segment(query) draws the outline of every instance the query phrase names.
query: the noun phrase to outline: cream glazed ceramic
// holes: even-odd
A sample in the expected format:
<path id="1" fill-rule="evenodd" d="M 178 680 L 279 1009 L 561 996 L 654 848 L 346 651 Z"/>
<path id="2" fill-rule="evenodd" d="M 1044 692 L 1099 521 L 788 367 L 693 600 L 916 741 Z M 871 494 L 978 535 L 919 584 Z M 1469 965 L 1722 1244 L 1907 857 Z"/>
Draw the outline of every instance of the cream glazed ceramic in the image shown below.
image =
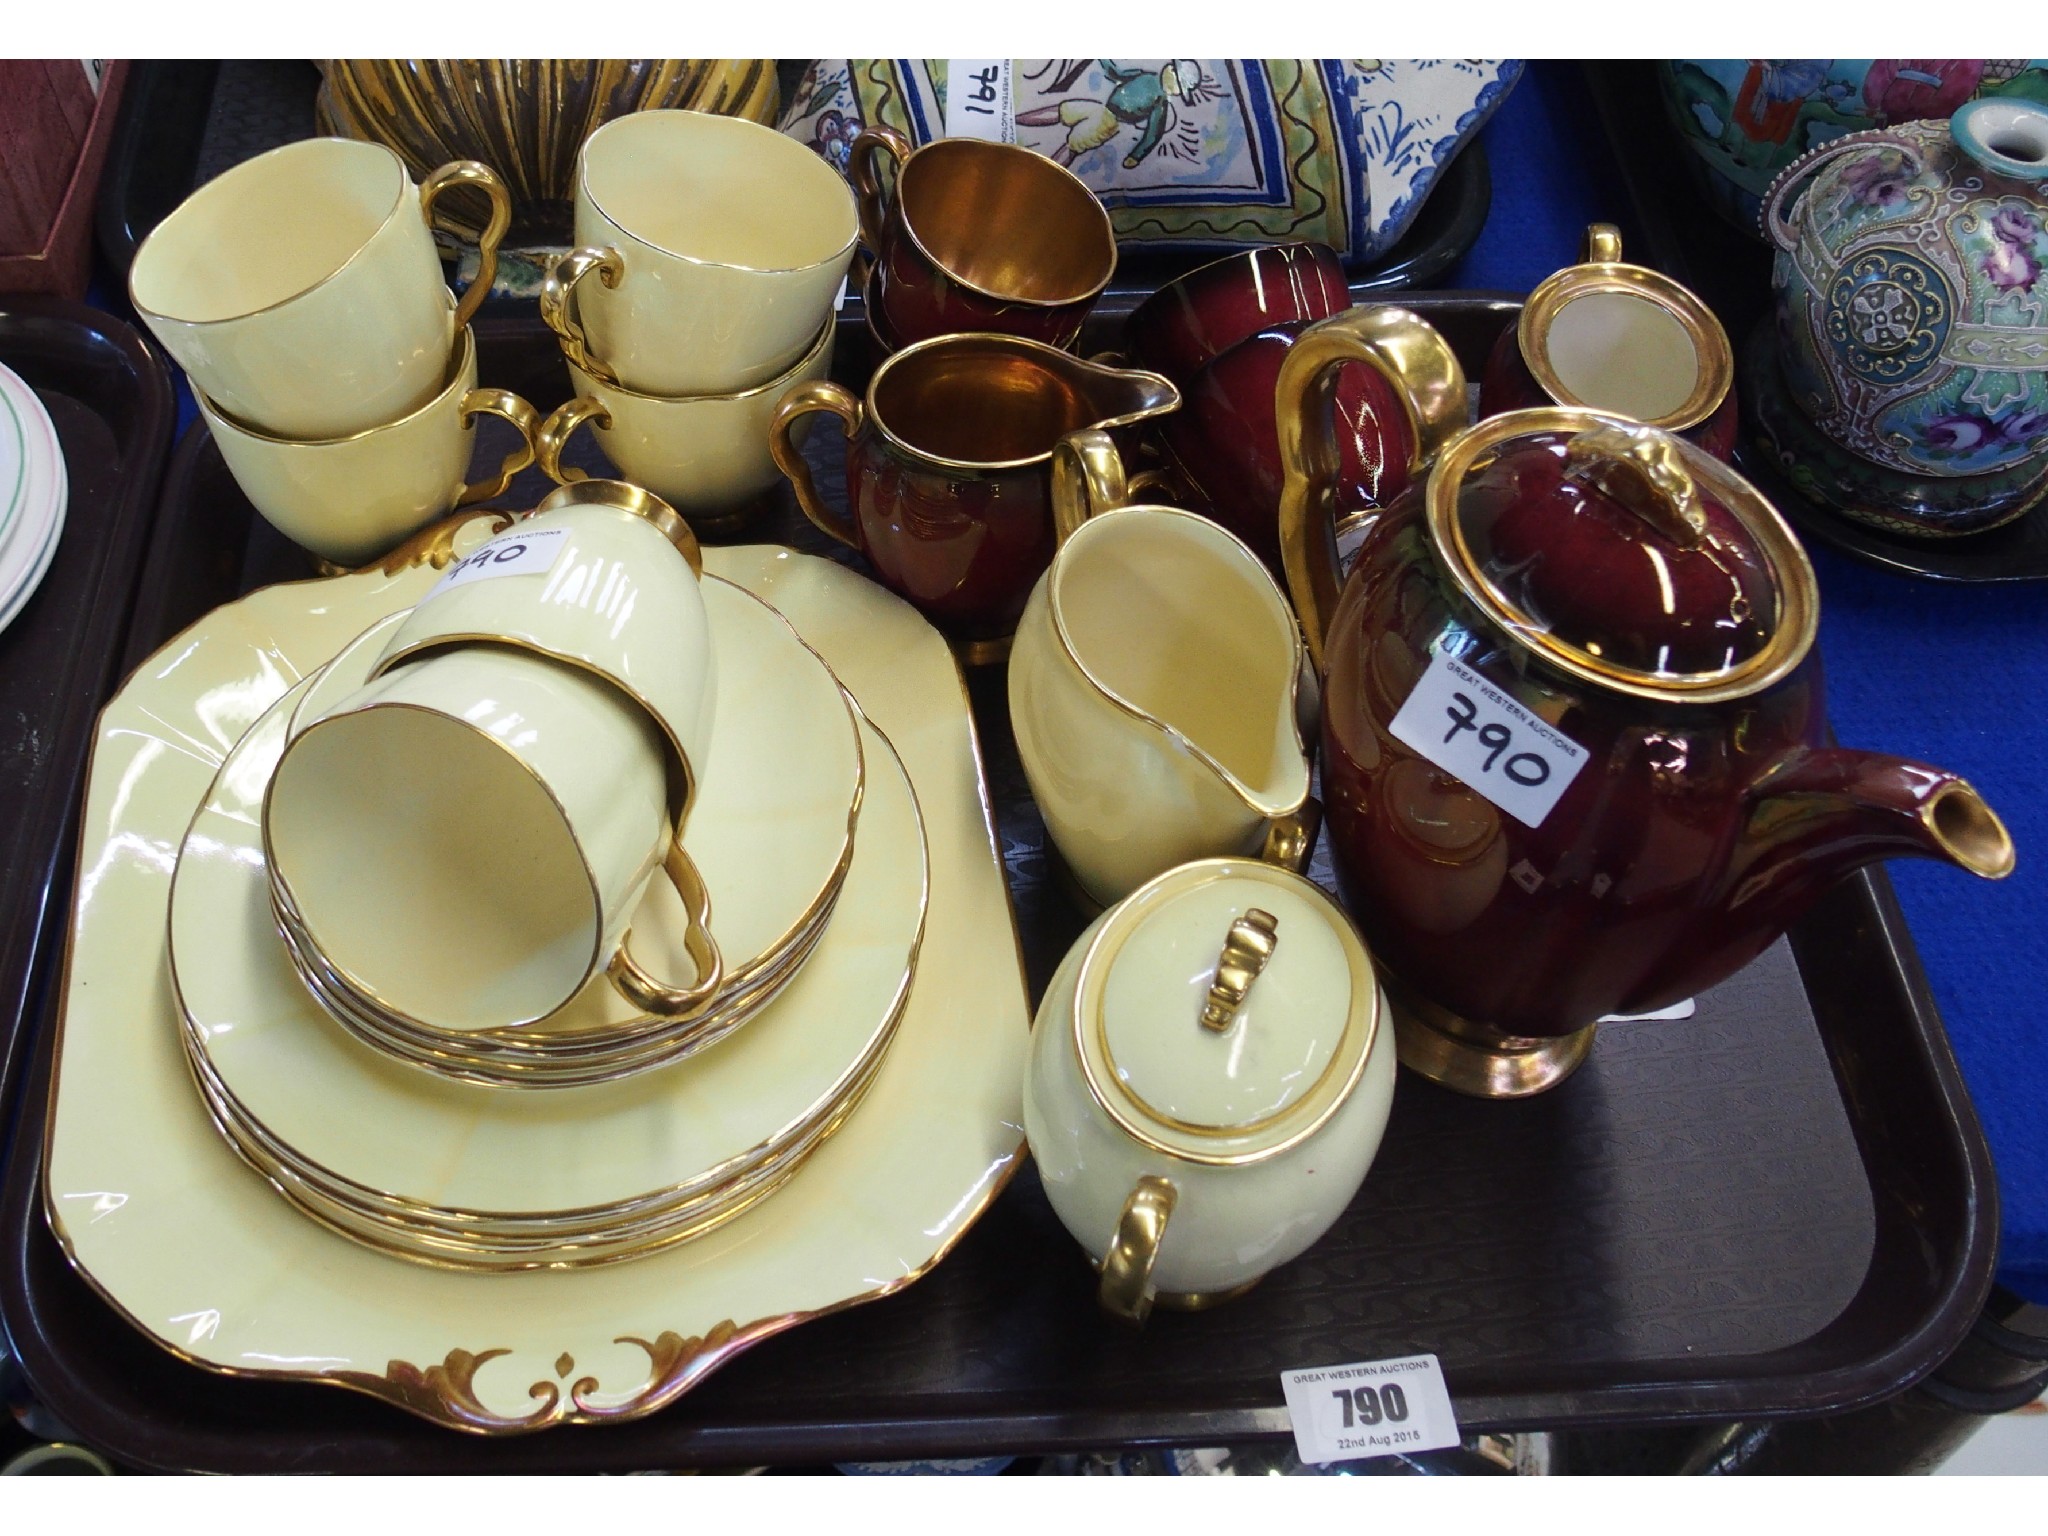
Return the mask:
<path id="1" fill-rule="evenodd" d="M 712 527 L 746 513 L 749 503 L 777 485 L 781 477 L 769 447 L 769 428 L 782 395 L 791 387 L 829 374 L 836 326 L 828 317 L 811 348 L 794 367 L 771 381 L 743 391 L 670 397 L 643 393 L 607 382 L 571 364 L 569 372 L 577 396 L 553 412 L 537 436 L 541 468 L 560 484 L 580 480 L 584 472 L 561 464 L 561 454 L 577 427 L 588 422 L 601 448 L 627 479 L 652 490 L 702 526 Z"/>
<path id="2" fill-rule="evenodd" d="M 508 391 L 478 388 L 474 333 L 467 326 L 458 333 L 446 385 L 416 410 L 350 435 L 320 439 L 272 436 L 228 418 L 203 391 L 196 394 L 197 404 L 232 474 L 257 511 L 289 538 L 321 558 L 348 568 L 369 562 L 445 512 L 501 495 L 518 472 L 532 463 L 539 418 L 529 405 Z M 474 418 L 482 414 L 501 416 L 516 428 L 521 438 L 492 473 L 466 484 L 475 442 Z"/>
<path id="3" fill-rule="evenodd" d="M 200 188 L 160 223 L 137 250 L 129 277 L 129 297 L 157 339 L 219 409 L 263 432 L 293 438 L 330 439 L 398 420 L 432 399 L 446 381 L 453 342 L 491 287 L 499 240 L 510 221 L 510 194 L 492 171 L 475 160 L 443 166 L 416 188 L 399 156 L 382 144 L 318 137 L 291 143 L 238 165 Z M 456 184 L 480 185 L 491 197 L 494 217 L 483 237 L 484 267 L 459 306 L 451 306 L 428 222 L 438 194 Z"/>
<path id="4" fill-rule="evenodd" d="M 1103 1270 L 1101 1300 L 1111 1311 L 1141 1322 L 1154 1301 L 1192 1308 L 1236 1294 L 1313 1244 L 1348 1206 L 1376 1153 L 1391 1109 L 1396 1050 L 1373 965 L 1346 916 L 1320 889 L 1298 875 L 1261 861 L 1221 858 L 1194 862 L 1163 874 L 1097 919 L 1064 959 L 1040 1007 L 1024 1093 L 1028 1139 L 1048 1197 L 1065 1225 Z"/>
<path id="5" fill-rule="evenodd" d="M 1308 796 L 1310 772 L 1297 721 L 1297 691 L 1305 653 L 1291 610 L 1259 559 L 1235 536 L 1196 514 L 1164 506 L 1124 506 L 1089 518 L 1075 507 L 1076 475 L 1054 477 L 1062 544 L 1030 598 L 1010 655 L 1007 690 L 1020 757 L 1051 837 L 1085 895 L 1099 905 L 1118 900 L 1165 869 L 1204 856 L 1258 853 L 1276 826 L 1299 818 Z M 1071 438 L 1056 451 L 1056 462 L 1075 451 Z"/>
<path id="6" fill-rule="evenodd" d="M 500 646 L 469 646 L 409 663 L 377 677 L 285 744 L 280 720 L 276 746 L 285 750 L 260 804 L 261 843 L 268 851 L 264 916 L 274 893 L 280 914 L 333 971 L 336 983 L 377 1009 L 447 1032 L 519 1027 L 556 1013 L 620 955 L 629 919 L 671 842 L 666 745 L 650 716 L 606 683 L 551 659 Z"/>
<path id="7" fill-rule="evenodd" d="M 746 1346 L 818 1314 L 900 1290 L 945 1255 L 1014 1172 L 1020 1157 L 1027 1007 L 1015 933 L 963 687 L 948 647 L 911 609 L 856 573 L 782 549 L 715 549 L 708 564 L 776 605 L 838 673 L 899 750 L 925 815 L 932 856 L 930 919 L 919 971 L 895 1041 L 860 1112 L 773 1198 L 706 1238 L 635 1263 L 588 1271 L 482 1276 L 424 1268 L 377 1254 L 310 1224 L 240 1163 L 214 1131 L 182 1065 L 167 966 L 150 962 L 150 935 L 163 932 L 174 851 L 227 749 L 273 701 L 382 614 L 417 602 L 435 578 L 419 568 L 268 589 L 210 615 L 142 667 L 101 718 L 88 787 L 45 1160 L 45 1196 L 52 1228 L 80 1273 L 140 1330 L 183 1359 L 228 1374 L 329 1382 L 371 1393 L 449 1427 L 488 1434 L 640 1416 L 666 1405 Z M 480 539 L 480 524 L 453 543 L 464 552 Z M 450 552 L 445 532 L 420 546 Z"/>
<path id="8" fill-rule="evenodd" d="M 871 1080 L 897 1026 L 915 971 L 926 910 L 925 846 L 913 794 L 885 740 L 868 727 L 877 781 L 847 885 L 850 902 L 792 984 L 761 1014 L 758 1030 L 690 1066 L 553 1095 L 541 1106 L 522 1090 L 454 1084 L 417 1072 L 334 1030 L 304 993 L 270 921 L 255 817 L 294 702 L 289 694 L 251 728 L 226 759 L 184 842 L 171 894 L 170 965 L 186 1026 L 186 1052 L 225 1129 L 288 1198 L 338 1225 L 367 1221 L 365 1240 L 425 1261 L 496 1267 L 614 1262 L 700 1235 L 778 1185 L 840 1122 Z"/>
<path id="9" fill-rule="evenodd" d="M 923 844 L 912 791 L 878 771 L 849 874 L 849 901 L 807 963 L 752 1027 L 684 1067 L 548 1095 L 544 1104 L 523 1090 L 449 1082 L 392 1060 L 334 1028 L 302 988 L 272 923 L 256 816 L 283 738 L 284 717 L 266 715 L 226 764 L 184 843 L 170 902 L 172 976 L 199 1055 L 251 1118 L 309 1162 L 402 1205 L 499 1216 L 593 1210 L 649 1203 L 708 1181 L 712 1171 L 763 1147 L 837 1098 L 856 1069 L 882 1048 L 917 957 L 925 901 Z"/>
<path id="10" fill-rule="evenodd" d="M 815 947 L 841 893 L 863 799 L 865 764 L 853 706 L 828 668 L 775 610 L 742 588 L 714 577 L 702 584 L 707 615 L 721 642 L 727 688 L 758 707 L 731 711 L 710 746 L 684 842 L 711 898 L 711 932 L 724 958 L 724 979 L 715 1003 L 693 1019 L 667 1021 L 640 1011 L 608 984 L 593 981 L 569 1006 L 530 1027 L 453 1036 L 351 1011 L 333 994 L 322 999 L 338 1022 L 393 1054 L 467 1081 L 555 1086 L 608 1079 L 663 1064 L 711 1044 L 760 1010 Z M 686 913 L 671 881 L 650 879 L 631 927 L 631 947 L 656 974 L 687 974 Z M 369 627 L 311 682 L 293 717 L 293 731 L 360 687 L 377 655 L 408 614 L 403 610 Z"/>
<path id="11" fill-rule="evenodd" d="M 558 488 L 492 543 L 492 554 L 472 550 L 466 559 L 499 561 L 537 534 L 566 530 L 549 565 L 531 573 L 435 584 L 380 654 L 372 676 L 442 648 L 480 641 L 529 649 L 593 673 L 637 699 L 666 733 L 684 780 L 678 794 L 679 822 L 690 804 L 695 772 L 708 750 L 718 694 L 718 668 L 699 580 L 701 558 L 695 537 L 670 507 L 643 489 L 612 480 L 586 480 Z"/>
<path id="12" fill-rule="evenodd" d="M 826 161 L 792 139 L 738 117 L 659 109 L 616 117 L 585 139 L 579 158 L 574 227 L 578 247 L 557 263 L 544 282 L 540 308 L 571 363 L 598 377 L 652 396 L 719 394 L 765 384 L 800 360 L 827 321 L 860 233 L 852 190 Z"/>

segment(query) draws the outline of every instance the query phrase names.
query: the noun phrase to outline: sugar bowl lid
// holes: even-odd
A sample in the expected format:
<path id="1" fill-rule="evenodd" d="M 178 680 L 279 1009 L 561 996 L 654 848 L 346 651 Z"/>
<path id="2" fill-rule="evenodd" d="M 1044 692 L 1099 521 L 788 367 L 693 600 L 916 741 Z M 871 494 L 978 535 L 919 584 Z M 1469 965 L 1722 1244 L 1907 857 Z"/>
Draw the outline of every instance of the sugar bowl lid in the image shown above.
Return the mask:
<path id="1" fill-rule="evenodd" d="M 1502 413 L 1478 424 L 1446 447 L 1431 470 L 1427 492 L 1428 527 L 1441 565 L 1468 598 L 1518 645 L 1573 677 L 1623 694 L 1674 702 L 1711 703 L 1750 695 L 1781 680 L 1806 657 L 1818 626 L 1818 588 L 1806 552 L 1776 509 L 1733 470 L 1681 438 L 1621 417 L 1573 406 Z"/>
<path id="2" fill-rule="evenodd" d="M 1287 869 L 1249 858 L 1214 858 L 1183 865 L 1154 879 L 1114 909 L 1091 943 L 1077 975 L 1072 1027 L 1083 1074 L 1094 1099 L 1128 1135 L 1168 1155 L 1211 1166 L 1250 1163 L 1285 1152 L 1315 1134 L 1357 1087 L 1380 1023 L 1380 991 L 1371 960 L 1349 919 L 1319 887 Z"/>

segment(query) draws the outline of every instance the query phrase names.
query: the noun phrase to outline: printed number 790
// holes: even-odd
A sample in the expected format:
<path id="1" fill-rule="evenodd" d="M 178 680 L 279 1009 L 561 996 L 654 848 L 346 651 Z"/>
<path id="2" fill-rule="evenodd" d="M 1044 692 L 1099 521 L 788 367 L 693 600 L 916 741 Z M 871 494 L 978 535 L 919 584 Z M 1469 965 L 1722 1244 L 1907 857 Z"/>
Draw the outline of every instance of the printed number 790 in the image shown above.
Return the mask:
<path id="1" fill-rule="evenodd" d="M 1404 1391 L 1397 1382 L 1378 1388 L 1368 1385 L 1347 1389 L 1336 1389 L 1331 1393 L 1341 1404 L 1343 1411 L 1343 1428 L 1352 1428 L 1359 1424 L 1374 1426 L 1383 1421 L 1397 1423 L 1407 1420 L 1409 1410 Z"/>

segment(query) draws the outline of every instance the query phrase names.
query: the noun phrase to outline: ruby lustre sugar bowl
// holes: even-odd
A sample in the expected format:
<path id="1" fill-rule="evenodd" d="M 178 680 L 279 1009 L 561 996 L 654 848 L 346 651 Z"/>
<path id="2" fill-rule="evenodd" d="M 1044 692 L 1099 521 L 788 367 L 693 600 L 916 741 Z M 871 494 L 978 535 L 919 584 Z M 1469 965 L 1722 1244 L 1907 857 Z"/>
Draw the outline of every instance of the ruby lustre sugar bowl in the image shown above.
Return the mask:
<path id="1" fill-rule="evenodd" d="M 1969 102 L 1948 119 L 1910 122 L 1833 139 L 1786 169 L 1765 197 L 1762 226 L 1778 251 L 1774 265 L 1778 362 L 1788 399 L 1828 444 L 1912 481 L 1980 480 L 1991 488 L 1962 515 L 1918 518 L 1920 532 L 1969 532 L 1993 526 L 2033 505 L 2048 467 L 2048 208 L 2048 109 L 2014 99 Z M 1917 521 L 1910 506 L 1896 520 Z"/>
<path id="2" fill-rule="evenodd" d="M 1322 760 L 1326 823 L 1345 900 L 1382 967 L 1405 1063 L 1441 1083 L 1483 1096 L 1522 1096 L 1558 1083 L 1583 1059 L 1602 1016 L 1666 1007 L 1718 982 L 1756 956 L 1842 873 L 1886 856 L 1936 857 L 1992 879 L 2010 872 L 2014 851 L 2002 823 L 1967 783 L 1934 767 L 1829 744 L 1817 656 L 1818 588 L 1804 550 L 1776 510 L 1732 469 L 1681 438 L 1615 416 L 1564 406 L 1503 413 L 1449 439 L 1409 492 L 1369 520 L 1340 596 L 1326 525 L 1332 447 L 1318 380 L 1339 362 L 1372 356 L 1339 318 L 1307 332 L 1282 376 L 1280 411 L 1289 478 L 1281 515 L 1292 589 L 1324 674 Z"/>

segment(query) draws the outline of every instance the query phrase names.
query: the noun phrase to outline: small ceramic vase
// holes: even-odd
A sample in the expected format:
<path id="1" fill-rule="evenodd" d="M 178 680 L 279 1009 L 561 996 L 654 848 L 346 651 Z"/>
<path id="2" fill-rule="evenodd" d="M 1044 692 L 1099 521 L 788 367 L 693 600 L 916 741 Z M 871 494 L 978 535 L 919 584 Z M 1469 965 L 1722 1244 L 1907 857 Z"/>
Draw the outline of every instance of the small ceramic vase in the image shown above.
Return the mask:
<path id="1" fill-rule="evenodd" d="M 1232 1298 L 1312 1245 L 1342 1214 L 1363 1181 L 1385 1129 L 1393 1095 L 1395 1052 L 1374 964 L 1347 917 L 1316 885 L 1286 869 L 1251 859 L 1218 858 L 1183 865 L 1158 876 L 1097 919 L 1066 956 L 1048 989 L 1034 1029 L 1025 1085 L 1026 1134 L 1049 1201 L 1101 1271 L 1100 1302 L 1115 1315 L 1142 1323 L 1154 1302 L 1189 1309 Z"/>
<path id="2" fill-rule="evenodd" d="M 1763 227 L 1778 251 L 1774 266 L 1777 356 L 1776 396 L 1759 404 L 1765 432 L 1803 491 L 1851 516 L 1896 531 L 1952 535 L 1991 528 L 2027 510 L 2048 486 L 2048 215 L 2048 110 L 2015 100 L 1985 99 L 1963 105 L 1948 121 L 1920 121 L 1853 134 L 1827 143 L 1786 169 L 1764 200 Z M 1930 498 L 1927 481 L 1954 483 Z M 1826 447 L 1816 453 L 1805 439 L 1815 434 Z"/>

